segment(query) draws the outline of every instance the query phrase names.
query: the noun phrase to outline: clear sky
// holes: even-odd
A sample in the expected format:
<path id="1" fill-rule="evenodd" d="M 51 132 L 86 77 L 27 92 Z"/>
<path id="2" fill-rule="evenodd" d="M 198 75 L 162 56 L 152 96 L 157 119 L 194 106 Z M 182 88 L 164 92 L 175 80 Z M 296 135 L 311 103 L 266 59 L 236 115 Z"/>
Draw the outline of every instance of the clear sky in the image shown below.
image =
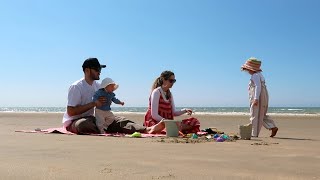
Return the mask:
<path id="1" fill-rule="evenodd" d="M 101 78 L 112 77 L 120 86 L 116 93 L 117 97 L 126 103 L 126 106 L 147 106 L 152 82 L 165 70 L 171 70 L 175 73 L 177 81 L 172 90 L 175 100 L 176 106 L 248 106 L 247 87 L 250 75 L 240 71 L 240 66 L 251 56 L 261 59 L 263 72 L 266 79 L 270 97 L 270 106 L 320 106 L 320 58 L 320 1 L 316 0 L 232 0 L 228 1 L 208 0 L 95 0 L 88 1 L 80 0 L 20 0 L 3 0 L 0 4 L 0 28 L 1 80 L 0 107 L 11 106 L 55 106 L 62 107 L 66 105 L 67 93 L 70 84 L 83 77 L 82 64 L 87 57 L 97 57 L 101 63 L 109 66 L 101 72 Z"/>

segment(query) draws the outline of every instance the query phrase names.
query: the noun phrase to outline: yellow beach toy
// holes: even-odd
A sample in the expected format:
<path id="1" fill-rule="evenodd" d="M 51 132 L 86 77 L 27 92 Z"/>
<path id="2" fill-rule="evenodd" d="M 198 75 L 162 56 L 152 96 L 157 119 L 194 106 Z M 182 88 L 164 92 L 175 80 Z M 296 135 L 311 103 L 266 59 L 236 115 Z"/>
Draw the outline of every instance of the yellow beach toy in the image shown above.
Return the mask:
<path id="1" fill-rule="evenodd" d="M 141 133 L 139 132 L 134 132 L 133 135 L 132 133 L 130 137 L 139 138 L 141 137 Z"/>

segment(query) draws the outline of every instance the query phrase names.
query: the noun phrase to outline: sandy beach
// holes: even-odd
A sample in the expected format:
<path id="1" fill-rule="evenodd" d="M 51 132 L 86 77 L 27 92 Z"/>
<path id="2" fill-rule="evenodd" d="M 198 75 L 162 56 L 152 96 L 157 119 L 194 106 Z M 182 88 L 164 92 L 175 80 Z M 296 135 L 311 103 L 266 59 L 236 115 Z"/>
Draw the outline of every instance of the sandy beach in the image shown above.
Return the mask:
<path id="1" fill-rule="evenodd" d="M 37 128 L 45 129 L 53 127 L 61 127 L 62 113 L 0 113 L 0 179 L 97 179 L 223 179 L 249 180 L 254 179 L 270 179 L 293 180 L 320 179 L 320 135 L 319 131 L 320 123 L 320 116 L 315 115 L 289 116 L 279 115 L 273 117 L 279 128 L 279 132 L 275 138 L 269 138 L 270 132 L 263 128 L 260 137 L 249 140 L 239 140 L 234 142 L 176 143 L 160 142 L 158 138 L 131 138 L 50 134 L 14 132 L 17 130 L 33 130 Z M 238 133 L 238 125 L 248 123 L 248 115 L 195 115 L 202 123 L 201 128 L 214 127 L 227 133 Z M 142 123 L 144 115 L 134 114 L 126 114 L 125 116 L 137 122 Z"/>

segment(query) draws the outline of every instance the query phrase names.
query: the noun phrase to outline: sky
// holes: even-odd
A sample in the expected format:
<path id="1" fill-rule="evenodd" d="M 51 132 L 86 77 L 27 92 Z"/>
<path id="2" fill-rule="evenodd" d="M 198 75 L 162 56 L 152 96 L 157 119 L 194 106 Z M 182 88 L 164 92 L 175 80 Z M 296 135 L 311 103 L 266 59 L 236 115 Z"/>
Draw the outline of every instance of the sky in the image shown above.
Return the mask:
<path id="1" fill-rule="evenodd" d="M 102 69 L 101 78 L 110 77 L 120 85 L 114 93 L 128 107 L 147 106 L 152 83 L 165 70 L 174 71 L 177 81 L 171 90 L 177 106 L 248 107 L 248 95 L 247 88 L 250 77 L 248 73 L 240 71 L 240 67 L 249 57 L 256 57 L 262 61 L 262 69 L 265 76 L 270 98 L 269 106 L 284 106 L 288 107 L 311 106 L 320 107 L 320 58 L 320 0 L 232 0 L 226 1 L 208 0 L 78 0 L 0 0 L 0 54 L 1 80 L 0 107 L 66 107 L 68 87 L 75 81 L 83 77 L 82 64 L 87 57 L 97 57 L 101 64 L 106 64 L 108 68 Z"/>

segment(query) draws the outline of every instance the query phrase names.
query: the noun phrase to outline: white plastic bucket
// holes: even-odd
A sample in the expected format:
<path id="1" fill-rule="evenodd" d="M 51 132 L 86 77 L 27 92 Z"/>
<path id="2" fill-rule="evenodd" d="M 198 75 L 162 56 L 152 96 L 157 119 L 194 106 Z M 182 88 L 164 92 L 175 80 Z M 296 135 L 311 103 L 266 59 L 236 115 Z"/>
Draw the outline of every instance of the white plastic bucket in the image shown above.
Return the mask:
<path id="1" fill-rule="evenodd" d="M 177 120 L 164 120 L 165 125 L 166 129 L 166 133 L 167 137 L 178 137 L 179 133 L 179 128 L 178 126 L 181 121 Z"/>
<path id="2" fill-rule="evenodd" d="M 251 138 L 252 130 L 252 124 L 248 124 L 250 125 L 239 125 L 239 132 L 241 139 L 248 140 L 252 139 Z"/>

